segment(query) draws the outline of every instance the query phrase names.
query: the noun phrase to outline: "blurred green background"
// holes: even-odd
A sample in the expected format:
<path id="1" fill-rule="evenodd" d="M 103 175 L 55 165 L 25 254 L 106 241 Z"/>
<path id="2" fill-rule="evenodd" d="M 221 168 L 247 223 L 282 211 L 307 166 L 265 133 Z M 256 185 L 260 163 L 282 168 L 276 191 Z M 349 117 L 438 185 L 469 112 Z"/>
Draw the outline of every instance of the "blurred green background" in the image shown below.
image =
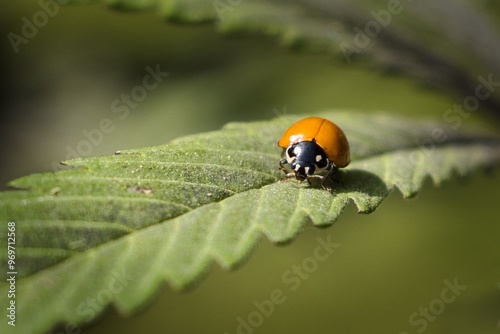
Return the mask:
<path id="1" fill-rule="evenodd" d="M 111 119 L 115 128 L 87 153 L 91 156 L 109 155 L 120 149 L 163 144 L 182 135 L 219 129 L 226 122 L 268 119 L 284 113 L 312 114 L 325 109 L 383 110 L 415 117 L 434 117 L 441 120 L 445 111 L 463 100 L 464 96 L 436 90 L 404 75 L 383 73 L 367 60 L 357 59 L 350 64 L 323 54 L 290 52 L 268 37 L 222 37 L 212 25 L 178 25 L 164 22 L 156 13 L 115 12 L 100 5 L 65 6 L 26 44 L 21 44 L 16 54 L 7 38 L 3 39 L 0 66 L 2 73 L 1 169 L 0 182 L 3 190 L 8 180 L 35 172 L 50 171 L 86 138 L 82 132 L 98 128 L 103 117 Z M 238 317 L 245 319 L 257 310 L 254 301 L 263 302 L 276 289 L 283 291 L 285 299 L 261 325 L 246 331 L 257 333 L 416 333 L 424 327 L 409 324 L 411 314 L 441 298 L 445 280 L 455 280 L 468 287 L 432 321 L 428 321 L 425 333 L 500 333 L 500 207 L 500 177 L 479 173 L 473 177 L 450 182 L 436 190 L 429 182 L 416 200 L 403 200 L 398 192 L 394 192 L 378 211 L 368 216 L 357 215 L 352 205 L 332 228 L 321 230 L 309 226 L 292 244 L 278 247 L 264 239 L 246 264 L 236 271 L 228 273 L 215 266 L 197 288 L 188 293 L 178 293 L 166 286 L 143 312 L 131 318 L 122 318 L 111 309 L 93 325 L 82 329 L 86 333 L 237 333 Z M 111 103 L 142 83 L 147 67 L 158 66 L 170 75 L 122 120 L 112 110 Z M 283 274 L 313 255 L 318 236 L 324 239 L 328 236 L 341 246 L 302 281 L 295 292 L 282 279 Z M 30 17 L 40 9 L 36 2 L 5 2 L 0 13 L 2 36 L 22 30 L 22 16 Z M 498 122 L 484 110 L 477 110 L 466 122 L 498 131 Z"/>

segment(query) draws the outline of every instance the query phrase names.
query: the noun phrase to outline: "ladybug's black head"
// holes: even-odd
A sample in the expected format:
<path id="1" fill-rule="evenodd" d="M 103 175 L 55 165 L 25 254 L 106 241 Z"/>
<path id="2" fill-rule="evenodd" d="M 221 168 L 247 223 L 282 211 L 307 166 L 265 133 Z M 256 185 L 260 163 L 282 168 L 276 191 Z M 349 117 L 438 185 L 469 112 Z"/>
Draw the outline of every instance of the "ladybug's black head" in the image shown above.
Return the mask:
<path id="1" fill-rule="evenodd" d="M 295 175 L 296 179 L 300 181 L 307 179 L 307 177 L 313 175 L 317 168 L 325 168 L 328 164 L 328 160 L 322 148 L 317 145 L 314 141 L 305 141 L 289 146 L 285 151 L 286 159 Z"/>

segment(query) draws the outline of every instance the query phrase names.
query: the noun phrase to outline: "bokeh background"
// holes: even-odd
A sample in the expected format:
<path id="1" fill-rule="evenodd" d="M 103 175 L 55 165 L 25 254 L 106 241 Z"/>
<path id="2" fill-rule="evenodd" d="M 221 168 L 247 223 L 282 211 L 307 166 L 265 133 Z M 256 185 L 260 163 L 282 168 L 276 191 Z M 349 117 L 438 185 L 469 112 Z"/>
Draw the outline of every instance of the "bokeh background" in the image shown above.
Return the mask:
<path id="1" fill-rule="evenodd" d="M 64 6 L 27 44 L 21 44 L 16 54 L 6 36 L 10 32 L 20 33 L 24 17 L 30 17 L 41 8 L 36 1 L 5 2 L 0 13 L 0 27 L 2 35 L 0 62 L 2 119 L 0 123 L 1 144 L 0 187 L 4 190 L 8 181 L 29 173 L 51 171 L 86 139 L 82 131 L 96 130 L 104 117 L 112 120 L 114 128 L 87 152 L 89 156 L 110 155 L 117 150 L 163 144 L 179 136 L 218 129 L 227 122 L 269 119 L 283 113 L 308 114 L 334 108 L 372 111 L 379 110 L 418 118 L 431 117 L 442 119 L 444 112 L 466 97 L 458 92 L 438 89 L 402 73 L 384 72 L 367 58 L 355 59 L 351 64 L 323 53 L 292 52 L 272 39 L 254 35 L 230 37 L 222 35 L 210 24 L 191 25 L 167 23 L 155 12 L 117 12 L 98 4 Z M 392 193 L 379 210 L 368 216 L 358 215 L 352 204 L 333 227 L 325 229 L 307 227 L 297 240 L 286 246 L 272 245 L 264 238 L 247 263 L 236 271 L 228 273 L 215 266 L 207 277 L 192 291 L 180 293 L 166 286 L 144 310 L 134 317 L 122 318 L 112 308 L 90 326 L 79 329 L 86 333 L 238 333 L 238 318 L 246 319 L 257 309 L 254 303 L 269 299 L 274 289 L 283 291 L 285 298 L 262 323 L 241 333 L 500 333 L 500 179 L 497 174 L 478 173 L 472 176 L 451 181 L 436 189 L 429 181 L 416 199 L 403 200 L 398 192 Z M 142 83 L 148 67 L 158 66 L 170 75 L 122 120 L 112 110 L 112 102 Z M 341 246 L 304 279 L 294 292 L 281 277 L 312 255 L 319 237 L 328 237 Z M 455 280 L 468 287 L 423 327 L 412 325 L 408 318 L 415 312 L 438 303 L 446 281 Z M 481 106 L 465 123 L 498 132 L 497 111 Z"/>

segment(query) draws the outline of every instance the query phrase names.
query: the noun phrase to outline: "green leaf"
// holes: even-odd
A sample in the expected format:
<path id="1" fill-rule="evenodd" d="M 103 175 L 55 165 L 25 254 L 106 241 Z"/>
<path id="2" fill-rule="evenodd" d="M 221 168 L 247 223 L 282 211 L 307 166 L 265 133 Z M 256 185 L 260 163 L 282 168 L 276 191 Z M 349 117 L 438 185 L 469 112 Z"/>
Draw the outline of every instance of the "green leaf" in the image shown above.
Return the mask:
<path id="1" fill-rule="evenodd" d="M 500 27 L 494 24 L 499 18 L 499 5 L 491 1 L 455 1 L 451 0 L 433 1 L 403 1 L 369 0 L 331 1 L 310 0 L 306 1 L 218 0 L 100 0 L 108 5 L 119 10 L 156 10 L 169 21 L 187 23 L 214 22 L 219 31 L 229 35 L 258 34 L 276 37 L 282 44 L 292 48 L 327 52 L 349 64 L 360 56 L 368 56 L 382 68 L 399 71 L 415 76 L 439 87 L 457 90 L 462 97 L 478 95 L 476 87 L 481 86 L 487 96 L 482 103 L 493 107 L 493 113 L 500 107 L 500 91 L 496 74 L 500 72 Z M 89 2 L 84 0 L 69 0 L 76 3 Z"/>
<path id="2" fill-rule="evenodd" d="M 291 241 L 308 221 L 317 226 L 331 225 L 350 201 L 354 202 L 360 213 L 369 213 L 375 210 L 393 188 L 398 188 L 405 197 L 415 196 L 428 176 L 438 185 L 456 174 L 466 175 L 479 168 L 492 167 L 500 162 L 500 138 L 483 132 L 469 132 L 462 128 L 454 130 L 441 122 L 421 122 L 380 114 L 366 114 L 336 111 L 320 115 L 336 122 L 348 136 L 352 152 L 352 164 L 336 174 L 331 191 L 292 180 L 281 181 L 282 174 L 277 168 L 281 153 L 275 142 L 290 124 L 300 116 L 279 117 L 271 121 L 229 124 L 219 131 L 184 137 L 162 146 L 122 151 L 113 156 L 72 160 L 66 163 L 73 168 L 64 171 L 32 175 L 13 181 L 10 186 L 19 189 L 0 193 L 0 216 L 2 221 L 16 222 L 16 307 L 18 319 L 15 329 L 22 333 L 45 332 L 62 321 L 80 325 L 91 321 L 111 303 L 124 315 L 132 314 L 149 301 L 165 281 L 177 289 L 189 287 L 202 277 L 213 262 L 227 269 L 234 268 L 245 260 L 262 235 L 277 243 Z M 0 288 L 1 304 L 7 306 L 9 285 L 5 283 L 8 276 L 3 278 Z M 1 249 L 7 249 L 7 224 L 2 223 Z M 7 252 L 1 251 L 2 268 L 7 268 Z M 104 302 L 90 305 L 96 298 Z M 8 325 L 2 320 L 3 330 Z"/>

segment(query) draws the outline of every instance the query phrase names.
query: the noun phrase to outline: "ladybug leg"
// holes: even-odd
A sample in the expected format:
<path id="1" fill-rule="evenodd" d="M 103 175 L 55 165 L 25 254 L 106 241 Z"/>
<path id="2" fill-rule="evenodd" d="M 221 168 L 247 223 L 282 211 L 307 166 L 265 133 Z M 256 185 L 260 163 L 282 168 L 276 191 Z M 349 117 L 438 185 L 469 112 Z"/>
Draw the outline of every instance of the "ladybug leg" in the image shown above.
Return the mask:
<path id="1" fill-rule="evenodd" d="M 287 179 L 295 176 L 295 173 L 292 171 L 290 171 L 283 165 L 288 163 L 286 159 L 281 159 L 279 165 L 280 165 L 279 170 L 283 171 L 285 175 L 286 180 Z"/>
<path id="2" fill-rule="evenodd" d="M 331 188 L 325 185 L 326 181 L 334 175 L 338 170 L 339 169 L 335 166 L 331 164 L 330 163 L 328 167 L 327 165 L 328 172 L 327 175 L 322 178 L 321 186 L 326 190 L 331 190 Z"/>
<path id="3" fill-rule="evenodd" d="M 319 179 L 323 188 L 328 189 L 323 185 L 324 181 L 324 176 L 318 175 L 311 175 L 307 177 L 308 184 L 311 186 L 317 187 L 317 183 L 313 184 L 312 179 Z"/>
<path id="4" fill-rule="evenodd" d="M 287 170 L 285 166 L 283 165 L 287 163 L 287 160 L 284 158 L 280 160 L 279 165 L 280 165 L 279 170 L 281 170 L 285 172 L 285 174 Z"/>
<path id="5" fill-rule="evenodd" d="M 284 165 L 285 163 L 286 165 L 286 159 L 281 159 L 279 163 L 279 170 L 283 171 L 286 174 L 284 175 L 289 174 L 289 172 Z"/>
<path id="6" fill-rule="evenodd" d="M 312 186 L 313 185 L 311 181 L 311 179 L 314 177 L 310 176 L 308 178 L 307 176 L 307 181 L 310 186 Z"/>
<path id="7" fill-rule="evenodd" d="M 326 185 L 326 181 L 337 171 L 333 169 L 330 169 L 327 175 L 322 178 L 321 186 L 326 190 L 330 191 L 331 189 L 330 187 Z"/>

